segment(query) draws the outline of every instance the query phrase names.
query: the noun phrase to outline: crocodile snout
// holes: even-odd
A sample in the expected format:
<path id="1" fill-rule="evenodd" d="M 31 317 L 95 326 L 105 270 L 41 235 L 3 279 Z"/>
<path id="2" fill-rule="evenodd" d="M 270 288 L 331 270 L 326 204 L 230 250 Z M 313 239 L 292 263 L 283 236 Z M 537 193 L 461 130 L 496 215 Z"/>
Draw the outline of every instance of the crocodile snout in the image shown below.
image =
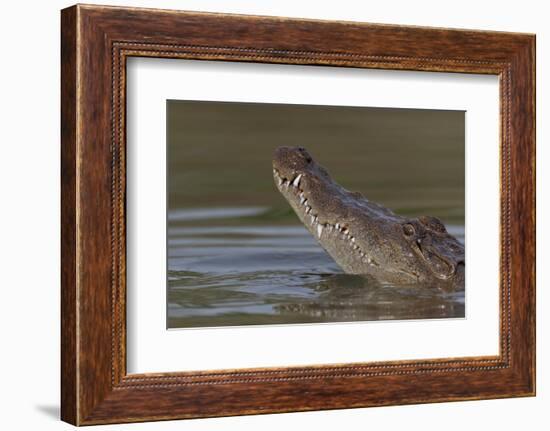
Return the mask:
<path id="1" fill-rule="evenodd" d="M 304 147 L 295 147 L 283 146 L 276 148 L 273 159 L 273 167 L 286 177 L 294 176 L 292 174 L 300 173 L 307 169 L 312 162 L 313 164 L 313 159 Z"/>

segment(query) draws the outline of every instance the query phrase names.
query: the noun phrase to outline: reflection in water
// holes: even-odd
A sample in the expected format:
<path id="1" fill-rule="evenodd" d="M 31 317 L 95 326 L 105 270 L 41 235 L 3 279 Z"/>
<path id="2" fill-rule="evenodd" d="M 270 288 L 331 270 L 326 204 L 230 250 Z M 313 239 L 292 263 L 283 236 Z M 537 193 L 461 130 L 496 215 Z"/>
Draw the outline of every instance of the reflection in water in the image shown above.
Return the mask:
<path id="1" fill-rule="evenodd" d="M 168 298 L 168 327 L 228 326 L 258 324 L 276 324 L 376 320 L 464 317 L 464 292 L 452 293 L 440 290 L 437 286 L 399 285 L 382 284 L 368 277 L 344 274 L 304 228 L 300 225 L 290 226 L 243 224 L 250 217 L 261 215 L 262 209 L 250 209 L 240 213 L 241 224 L 234 226 L 220 225 L 206 227 L 171 224 L 168 233 Z M 463 242 L 465 229 L 459 226 L 449 226 L 448 230 Z M 211 214 L 206 210 L 201 210 L 201 218 L 211 216 L 218 219 L 224 210 L 216 207 Z M 194 214 L 179 210 L 177 215 L 184 220 L 191 220 Z"/>

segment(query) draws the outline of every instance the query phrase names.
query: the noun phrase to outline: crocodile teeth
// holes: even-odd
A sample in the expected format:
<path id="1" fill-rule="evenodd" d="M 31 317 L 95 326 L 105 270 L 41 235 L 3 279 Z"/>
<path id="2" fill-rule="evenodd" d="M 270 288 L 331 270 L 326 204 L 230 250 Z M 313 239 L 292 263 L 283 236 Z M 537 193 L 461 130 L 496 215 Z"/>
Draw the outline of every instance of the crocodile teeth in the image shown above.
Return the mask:
<path id="1" fill-rule="evenodd" d="M 300 180 L 302 176 L 302 174 L 299 174 L 294 180 L 292 183 L 293 186 L 298 187 L 299 183 L 300 183 Z"/>
<path id="2" fill-rule="evenodd" d="M 318 224 L 317 229 L 318 238 L 319 236 L 320 238 L 323 230 L 323 226 L 322 224 Z"/>
<path id="3" fill-rule="evenodd" d="M 279 186 L 281 186 L 283 184 L 284 180 L 281 178 L 279 178 L 278 181 Z"/>

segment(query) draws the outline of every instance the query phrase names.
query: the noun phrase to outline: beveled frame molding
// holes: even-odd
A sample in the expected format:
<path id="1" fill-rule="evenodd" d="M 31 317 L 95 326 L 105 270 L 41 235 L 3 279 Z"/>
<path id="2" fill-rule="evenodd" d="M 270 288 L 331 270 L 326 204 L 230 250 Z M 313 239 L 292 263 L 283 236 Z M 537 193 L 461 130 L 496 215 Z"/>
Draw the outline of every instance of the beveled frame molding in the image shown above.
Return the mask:
<path id="1" fill-rule="evenodd" d="M 62 151 L 62 386 L 61 419 L 76 425 L 356 407 L 535 395 L 535 35 L 494 32 L 427 28 L 129 8 L 77 5 L 62 11 Z M 126 276 L 125 247 L 126 59 L 131 56 L 335 66 L 346 67 L 493 74 L 500 77 L 501 134 L 500 349 L 499 356 L 340 364 L 314 366 L 127 375 L 126 368 Z"/>

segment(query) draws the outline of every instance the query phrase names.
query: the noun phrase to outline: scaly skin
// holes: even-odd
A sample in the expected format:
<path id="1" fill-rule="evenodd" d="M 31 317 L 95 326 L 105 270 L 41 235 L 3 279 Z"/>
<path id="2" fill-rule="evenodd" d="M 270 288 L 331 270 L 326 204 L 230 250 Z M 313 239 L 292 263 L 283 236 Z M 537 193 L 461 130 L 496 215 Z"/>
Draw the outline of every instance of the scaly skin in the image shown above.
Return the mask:
<path id="1" fill-rule="evenodd" d="M 363 197 L 360 193 L 348 191 L 335 182 L 324 168 L 317 164 L 305 149 L 300 147 L 279 147 L 275 152 L 273 163 L 273 173 L 276 186 L 289 203 L 305 226 L 346 273 L 355 274 L 368 274 L 380 280 L 395 283 L 424 283 L 455 290 L 464 289 L 465 262 L 463 245 L 447 232 L 441 221 L 434 217 L 424 216 L 413 219 L 396 215 L 390 210 Z"/>

